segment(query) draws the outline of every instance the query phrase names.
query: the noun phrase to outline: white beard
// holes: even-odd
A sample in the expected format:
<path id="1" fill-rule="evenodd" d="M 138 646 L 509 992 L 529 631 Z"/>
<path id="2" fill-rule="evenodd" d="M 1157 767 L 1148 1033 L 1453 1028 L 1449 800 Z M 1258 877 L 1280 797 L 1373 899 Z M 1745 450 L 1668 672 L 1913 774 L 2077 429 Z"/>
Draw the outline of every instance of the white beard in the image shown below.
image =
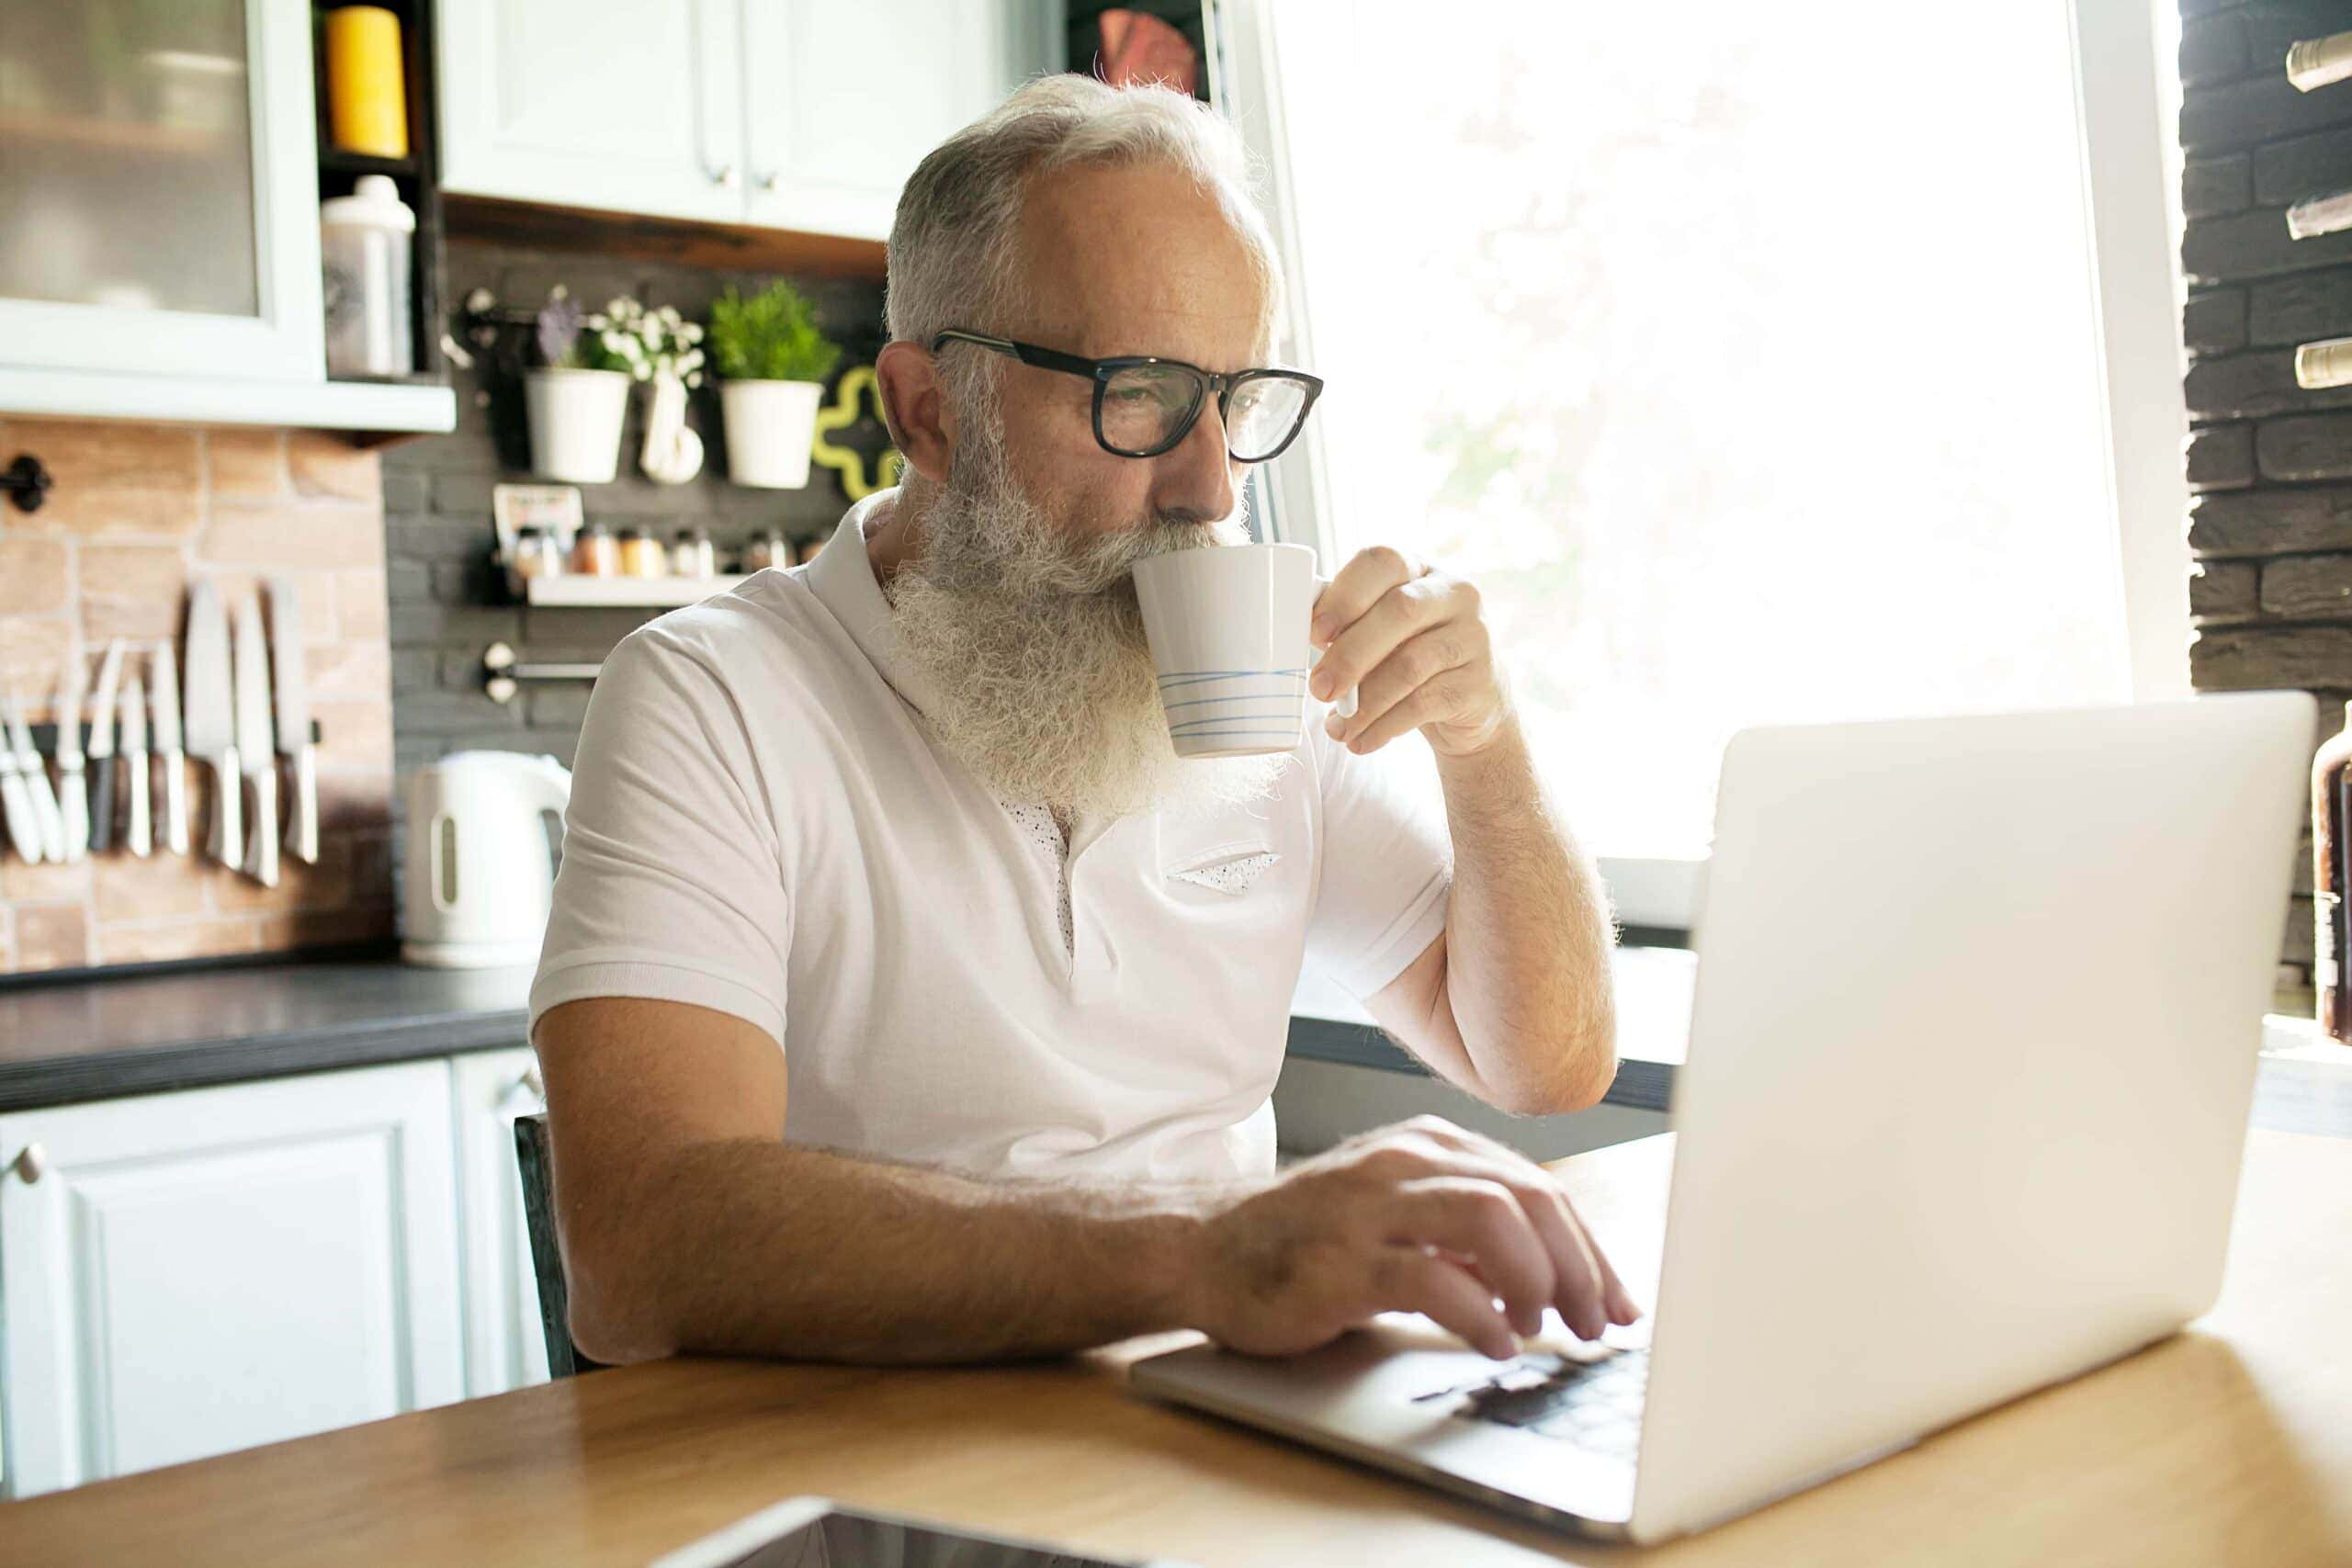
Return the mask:
<path id="1" fill-rule="evenodd" d="M 1186 760 L 1172 750 L 1130 572 L 1135 560 L 1174 549 L 1248 541 L 1241 513 L 1221 523 L 1157 522 L 1069 543 L 1011 477 L 996 420 L 967 421 L 969 439 L 922 522 L 919 552 L 901 565 L 888 587 L 899 648 L 924 678 L 933 701 L 924 716 L 940 742 L 1005 803 L 1045 805 L 1068 818 L 1098 813 L 1119 818 L 1156 810 L 1203 811 L 1265 798 L 1292 760 L 1287 755 Z"/>

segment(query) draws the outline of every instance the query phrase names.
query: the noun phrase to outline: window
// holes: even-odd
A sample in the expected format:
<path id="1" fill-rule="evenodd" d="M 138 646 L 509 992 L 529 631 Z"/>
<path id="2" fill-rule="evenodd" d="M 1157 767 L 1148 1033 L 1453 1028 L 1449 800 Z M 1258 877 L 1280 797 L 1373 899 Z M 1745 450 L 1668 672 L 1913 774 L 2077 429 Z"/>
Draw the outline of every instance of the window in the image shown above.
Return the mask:
<path id="1" fill-rule="evenodd" d="M 1238 119 L 1281 171 L 1279 224 L 1298 292 L 1295 350 L 1328 381 L 1313 434 L 1267 475 L 1281 530 L 1340 558 L 1374 541 L 1421 552 L 1478 581 L 1539 756 L 1581 838 L 1601 856 L 1688 862 L 1704 857 L 1722 746 L 1742 726 L 2128 700 L 2132 688 L 2067 11 L 2015 0 L 1968 14 L 1702 3 L 1668 10 L 1461 0 L 1446 6 L 1288 0 L 1232 9 Z"/>

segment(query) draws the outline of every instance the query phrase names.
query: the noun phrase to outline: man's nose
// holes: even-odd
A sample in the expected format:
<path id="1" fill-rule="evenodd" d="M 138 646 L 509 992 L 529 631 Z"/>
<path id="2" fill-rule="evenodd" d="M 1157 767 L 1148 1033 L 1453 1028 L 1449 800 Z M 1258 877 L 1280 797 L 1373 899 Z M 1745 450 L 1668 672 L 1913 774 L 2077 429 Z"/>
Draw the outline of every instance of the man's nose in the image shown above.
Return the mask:
<path id="1" fill-rule="evenodd" d="M 1151 460 L 1155 466 L 1152 500 L 1156 515 L 1192 516 L 1218 520 L 1230 516 L 1235 502 L 1235 466 L 1229 457 L 1226 432 L 1215 399 L 1206 401 L 1192 428 L 1175 447 Z"/>

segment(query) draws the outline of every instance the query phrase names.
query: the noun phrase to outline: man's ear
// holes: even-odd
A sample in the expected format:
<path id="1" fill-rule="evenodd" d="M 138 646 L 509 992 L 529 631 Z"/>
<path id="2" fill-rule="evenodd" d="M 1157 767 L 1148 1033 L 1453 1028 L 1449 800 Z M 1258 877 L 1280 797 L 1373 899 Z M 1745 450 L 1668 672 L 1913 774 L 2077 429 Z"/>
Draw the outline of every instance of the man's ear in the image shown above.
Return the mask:
<path id="1" fill-rule="evenodd" d="M 886 425 L 891 439 L 913 470 L 937 484 L 946 483 L 956 431 L 934 357 L 920 344 L 909 340 L 895 340 L 884 345 L 876 361 L 876 373 Z"/>

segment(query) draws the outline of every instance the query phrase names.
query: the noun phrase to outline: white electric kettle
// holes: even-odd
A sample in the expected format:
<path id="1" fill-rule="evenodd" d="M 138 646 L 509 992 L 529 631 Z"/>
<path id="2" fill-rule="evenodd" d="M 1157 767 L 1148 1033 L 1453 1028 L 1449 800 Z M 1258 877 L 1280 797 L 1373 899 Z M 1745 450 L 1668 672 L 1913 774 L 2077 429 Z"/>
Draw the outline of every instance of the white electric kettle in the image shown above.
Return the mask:
<path id="1" fill-rule="evenodd" d="M 541 816 L 564 813 L 571 794 L 571 773 L 551 757 L 491 750 L 457 752 L 413 771 L 404 783 L 407 830 L 403 868 L 402 958 L 411 964 L 456 969 L 534 964 L 539 956 L 551 905 L 553 867 Z"/>

